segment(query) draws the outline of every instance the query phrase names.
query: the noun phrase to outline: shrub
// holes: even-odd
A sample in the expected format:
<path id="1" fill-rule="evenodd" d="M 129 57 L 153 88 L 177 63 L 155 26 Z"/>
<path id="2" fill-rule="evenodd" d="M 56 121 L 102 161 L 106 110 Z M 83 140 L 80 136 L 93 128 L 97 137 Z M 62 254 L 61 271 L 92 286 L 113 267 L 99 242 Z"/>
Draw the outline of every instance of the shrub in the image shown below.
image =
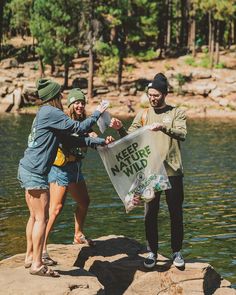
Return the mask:
<path id="1" fill-rule="evenodd" d="M 100 63 L 98 71 L 99 76 L 101 76 L 103 82 L 106 83 L 108 79 L 110 76 L 118 73 L 118 66 L 117 68 L 118 62 L 118 57 L 116 56 L 112 57 L 108 56 L 104 56 L 103 58 L 102 56 Z"/>
<path id="2" fill-rule="evenodd" d="M 201 60 L 199 64 L 199 66 L 206 68 L 210 68 L 211 66 L 211 64 L 210 57 L 207 53 Z"/>
<path id="3" fill-rule="evenodd" d="M 186 78 L 183 74 L 179 73 L 176 75 L 175 76 L 175 77 L 178 82 L 179 86 L 181 86 L 185 84 L 186 80 Z"/>
<path id="4" fill-rule="evenodd" d="M 216 70 L 217 69 L 221 69 L 226 68 L 226 65 L 222 62 L 215 65 Z"/>
<path id="5" fill-rule="evenodd" d="M 156 51 L 155 51 L 152 49 L 145 51 L 138 52 L 140 53 L 137 55 L 137 59 L 141 61 L 149 61 L 154 59 L 157 58 L 157 54 Z"/>
<path id="6" fill-rule="evenodd" d="M 187 65 L 194 66 L 194 67 L 198 65 L 197 64 L 194 58 L 195 57 L 189 56 L 184 59 L 186 60 L 184 60 Z"/>
<path id="7" fill-rule="evenodd" d="M 184 94 L 182 88 L 182 86 L 186 83 L 187 79 L 186 76 L 182 75 L 184 74 L 178 73 L 176 76 L 175 74 L 175 78 L 178 82 L 179 87 L 176 89 L 173 90 L 179 95 L 183 95 Z"/>
<path id="8" fill-rule="evenodd" d="M 101 41 L 97 41 L 95 45 L 95 49 L 98 56 L 98 57 L 107 56 L 118 55 L 118 50 L 115 46 L 111 46 L 107 43 L 105 43 Z"/>

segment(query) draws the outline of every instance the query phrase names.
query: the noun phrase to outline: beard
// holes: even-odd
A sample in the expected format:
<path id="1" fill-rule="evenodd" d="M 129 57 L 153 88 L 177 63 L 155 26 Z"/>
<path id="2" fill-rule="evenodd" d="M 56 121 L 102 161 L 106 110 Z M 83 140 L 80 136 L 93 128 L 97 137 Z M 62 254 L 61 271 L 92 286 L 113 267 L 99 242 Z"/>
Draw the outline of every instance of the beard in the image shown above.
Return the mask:
<path id="1" fill-rule="evenodd" d="M 165 107 L 165 96 L 163 95 L 160 99 L 150 102 L 151 106 L 155 109 L 158 109 L 163 107 L 164 105 Z"/>

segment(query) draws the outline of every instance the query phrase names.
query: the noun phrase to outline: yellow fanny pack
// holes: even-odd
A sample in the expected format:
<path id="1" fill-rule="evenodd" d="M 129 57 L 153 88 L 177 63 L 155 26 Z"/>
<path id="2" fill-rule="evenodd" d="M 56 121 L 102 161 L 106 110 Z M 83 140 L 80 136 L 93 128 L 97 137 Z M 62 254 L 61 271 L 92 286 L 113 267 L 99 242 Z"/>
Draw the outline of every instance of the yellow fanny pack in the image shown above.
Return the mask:
<path id="1" fill-rule="evenodd" d="M 62 148 L 59 147 L 57 151 L 57 154 L 55 159 L 53 165 L 58 166 L 63 166 L 69 162 L 74 162 L 78 159 L 73 155 L 65 155 L 65 154 L 62 149 Z"/>

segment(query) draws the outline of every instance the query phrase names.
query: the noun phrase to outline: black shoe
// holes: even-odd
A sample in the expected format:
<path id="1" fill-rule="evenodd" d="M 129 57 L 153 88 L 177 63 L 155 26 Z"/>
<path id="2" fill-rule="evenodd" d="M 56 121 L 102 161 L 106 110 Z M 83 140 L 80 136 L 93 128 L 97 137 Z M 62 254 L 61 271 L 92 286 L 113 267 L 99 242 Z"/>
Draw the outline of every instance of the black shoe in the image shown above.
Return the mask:
<path id="1" fill-rule="evenodd" d="M 144 267 L 149 269 L 153 268 L 156 264 L 157 257 L 156 256 L 153 252 L 149 252 L 148 255 L 144 261 Z"/>

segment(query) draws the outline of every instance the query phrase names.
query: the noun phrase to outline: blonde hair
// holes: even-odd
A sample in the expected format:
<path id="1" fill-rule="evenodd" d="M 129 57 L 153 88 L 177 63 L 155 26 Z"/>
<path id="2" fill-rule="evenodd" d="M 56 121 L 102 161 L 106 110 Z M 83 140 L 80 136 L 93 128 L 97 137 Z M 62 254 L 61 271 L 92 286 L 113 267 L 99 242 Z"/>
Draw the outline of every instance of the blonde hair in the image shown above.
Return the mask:
<path id="1" fill-rule="evenodd" d="M 86 119 L 86 111 L 84 110 L 83 114 L 80 115 L 80 116 L 75 112 L 74 108 L 74 104 L 72 103 L 69 107 L 67 113 L 70 118 L 77 121 L 84 121 L 82 120 Z"/>

